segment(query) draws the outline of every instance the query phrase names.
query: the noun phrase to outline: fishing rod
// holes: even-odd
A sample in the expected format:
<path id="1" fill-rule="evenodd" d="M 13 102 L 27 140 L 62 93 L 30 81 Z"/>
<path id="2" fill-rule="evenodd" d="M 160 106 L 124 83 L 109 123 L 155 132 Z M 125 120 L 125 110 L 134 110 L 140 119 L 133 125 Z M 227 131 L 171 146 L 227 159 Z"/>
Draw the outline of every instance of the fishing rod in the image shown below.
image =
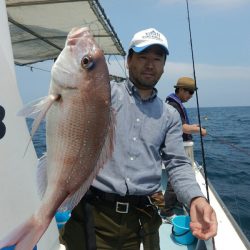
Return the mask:
<path id="1" fill-rule="evenodd" d="M 197 90 L 195 91 L 196 95 L 197 109 L 198 116 L 199 130 L 201 147 L 202 153 L 202 157 L 204 174 L 206 190 L 207 198 L 207 199 L 210 204 L 210 199 L 209 195 L 208 184 L 207 171 L 206 167 L 205 154 L 203 141 L 201 128 L 201 121 L 199 103 L 198 96 L 198 92 Z M 193 73 L 193 75 L 195 84 L 196 90 L 197 88 L 196 75 L 195 68 L 194 57 L 192 39 L 191 26 L 189 10 L 189 5 L 188 0 L 186 0 L 186 4 L 188 19 L 189 36 L 190 42 L 192 59 Z M 214 250 L 216 249 L 215 244 L 214 238 L 212 238 L 212 242 L 213 248 Z"/>
<path id="2" fill-rule="evenodd" d="M 201 128 L 201 123 L 200 112 L 198 96 L 198 92 L 196 89 L 196 96 L 197 108 L 198 118 L 200 139 L 201 144 L 202 156 L 203 166 L 205 182 L 207 198 L 207 199 L 210 204 L 210 200 L 208 186 L 208 181 L 206 165 L 205 156 L 204 146 L 203 141 Z M 189 11 L 189 5 L 188 0 L 186 0 L 186 4 L 188 17 L 188 21 L 189 33 L 190 42 L 192 58 L 193 74 L 194 78 L 195 86 L 197 89 L 196 77 L 195 68 L 194 57 L 192 40 L 191 25 Z M 216 250 L 214 237 L 213 236 L 212 241 L 213 249 L 215 250 L 215 248 Z"/>
<path id="3" fill-rule="evenodd" d="M 197 109 L 198 114 L 198 118 L 200 137 L 201 146 L 202 154 L 203 167 L 204 171 L 206 188 L 207 198 L 208 202 L 210 203 L 209 193 L 208 190 L 208 182 L 206 165 L 205 156 L 204 146 L 202 137 L 201 124 L 200 112 L 198 95 L 198 91 L 197 90 L 195 91 L 196 95 Z M 189 35 L 191 49 L 192 61 L 193 70 L 193 74 L 195 85 L 196 89 L 197 87 L 196 75 L 195 68 L 194 57 L 192 39 L 191 26 L 189 10 L 189 5 L 188 0 L 186 0 L 186 4 L 188 17 L 188 21 Z"/>

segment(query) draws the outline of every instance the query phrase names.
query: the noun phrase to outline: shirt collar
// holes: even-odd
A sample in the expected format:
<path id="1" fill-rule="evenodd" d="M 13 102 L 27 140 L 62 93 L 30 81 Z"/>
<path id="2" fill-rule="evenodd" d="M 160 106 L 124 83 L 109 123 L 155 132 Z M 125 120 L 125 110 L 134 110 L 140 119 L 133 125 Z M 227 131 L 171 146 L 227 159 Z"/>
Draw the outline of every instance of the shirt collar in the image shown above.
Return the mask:
<path id="1" fill-rule="evenodd" d="M 128 77 L 126 81 L 125 80 L 125 85 L 128 92 L 128 94 L 132 96 L 133 95 L 140 99 L 142 101 L 153 101 L 153 99 L 157 96 L 158 92 L 159 91 L 155 88 L 153 88 L 153 91 L 150 97 L 146 99 L 141 99 L 141 98 L 136 87 L 134 85 L 129 79 Z"/>

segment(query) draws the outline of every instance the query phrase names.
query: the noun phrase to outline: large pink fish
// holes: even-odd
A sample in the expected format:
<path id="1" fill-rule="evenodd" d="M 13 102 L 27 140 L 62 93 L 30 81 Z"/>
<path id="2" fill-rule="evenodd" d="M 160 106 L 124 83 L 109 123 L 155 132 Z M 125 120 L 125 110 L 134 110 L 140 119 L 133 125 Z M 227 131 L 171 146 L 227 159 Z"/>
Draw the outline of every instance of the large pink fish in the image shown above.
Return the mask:
<path id="1" fill-rule="evenodd" d="M 46 133 L 47 155 L 41 158 L 38 170 L 39 187 L 42 198 L 38 208 L 30 218 L 15 229 L 0 242 L 0 249 L 6 246 L 16 245 L 16 250 L 32 250 L 48 227 L 56 212 L 59 208 L 72 209 L 82 198 L 106 160 L 110 158 L 113 150 L 114 116 L 111 106 L 111 94 L 108 70 L 103 53 L 95 41 L 88 28 L 74 28 L 68 35 L 65 47 L 56 61 L 52 69 L 52 75 L 49 96 L 41 100 L 28 105 L 21 111 L 22 115 L 36 117 L 31 135 L 33 135 L 42 119 L 46 116 Z"/>

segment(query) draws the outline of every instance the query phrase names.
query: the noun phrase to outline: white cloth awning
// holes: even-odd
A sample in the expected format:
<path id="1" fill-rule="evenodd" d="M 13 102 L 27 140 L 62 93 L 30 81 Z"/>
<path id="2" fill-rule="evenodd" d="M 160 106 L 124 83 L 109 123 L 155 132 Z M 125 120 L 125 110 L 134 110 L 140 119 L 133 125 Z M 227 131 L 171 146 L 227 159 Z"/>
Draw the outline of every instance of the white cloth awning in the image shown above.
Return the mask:
<path id="1" fill-rule="evenodd" d="M 88 26 L 91 30 L 96 40 L 106 55 L 120 55 L 124 56 L 125 52 L 119 39 L 98 0 L 13 0 L 6 0 L 6 4 L 15 64 L 21 65 L 29 64 L 46 60 L 55 59 L 64 47 L 66 36 L 72 27 L 77 27 Z"/>

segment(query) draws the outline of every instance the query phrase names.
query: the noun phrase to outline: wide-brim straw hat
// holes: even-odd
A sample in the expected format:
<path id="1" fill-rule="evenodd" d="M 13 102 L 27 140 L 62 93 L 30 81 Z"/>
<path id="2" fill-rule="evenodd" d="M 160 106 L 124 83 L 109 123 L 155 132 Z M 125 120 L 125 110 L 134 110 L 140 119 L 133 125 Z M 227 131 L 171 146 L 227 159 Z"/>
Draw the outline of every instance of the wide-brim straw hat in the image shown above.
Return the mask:
<path id="1" fill-rule="evenodd" d="M 196 85 L 195 87 L 195 82 L 192 78 L 188 77 L 182 77 L 178 79 L 177 84 L 173 87 L 178 88 L 183 88 L 193 90 L 197 90 Z"/>

